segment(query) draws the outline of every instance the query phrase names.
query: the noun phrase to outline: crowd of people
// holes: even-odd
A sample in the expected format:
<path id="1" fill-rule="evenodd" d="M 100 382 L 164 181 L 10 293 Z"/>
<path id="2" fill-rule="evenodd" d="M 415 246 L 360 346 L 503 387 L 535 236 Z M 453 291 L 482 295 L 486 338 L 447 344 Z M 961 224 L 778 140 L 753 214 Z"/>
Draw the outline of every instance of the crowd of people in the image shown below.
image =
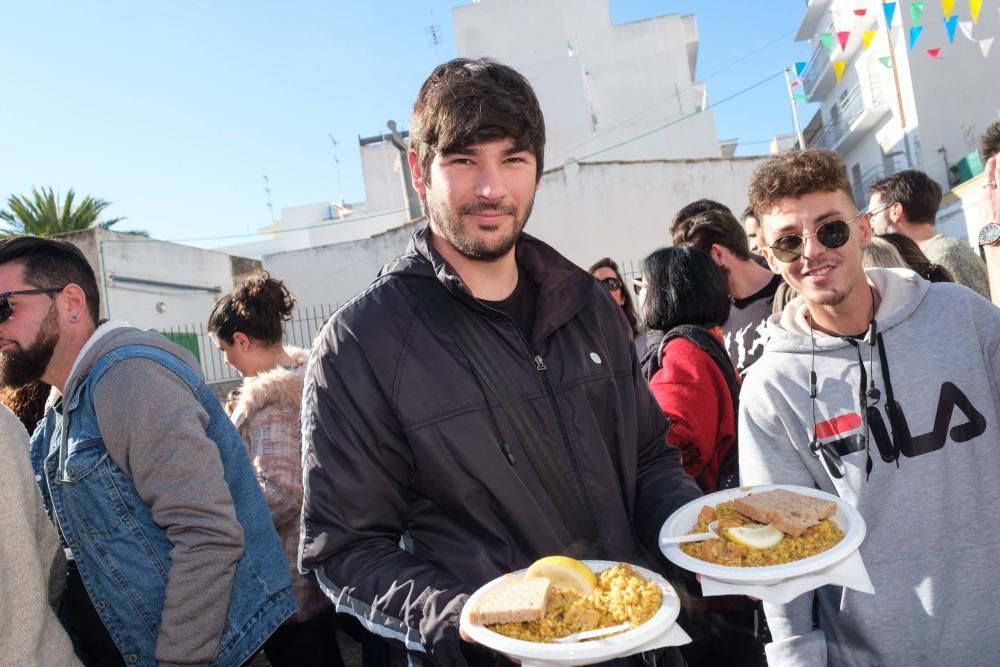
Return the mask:
<path id="1" fill-rule="evenodd" d="M 365 665 L 503 665 L 505 658 L 461 634 L 458 621 L 465 601 L 483 583 L 551 554 L 640 564 L 668 576 L 682 599 L 681 623 L 693 641 L 618 661 L 638 665 L 991 665 L 1000 642 L 981 626 L 1000 611 L 992 559 L 1000 540 L 989 528 L 1000 465 L 1000 310 L 987 299 L 1000 271 L 1000 121 L 982 137 L 987 170 L 981 243 L 994 272 L 969 245 L 933 230 L 941 188 L 922 172 L 907 170 L 873 183 L 867 210 L 857 210 L 844 163 L 832 152 L 810 148 L 776 154 L 755 170 L 741 217 L 717 200 L 697 199 L 664 222 L 663 244 L 643 259 L 641 276 L 626 277 L 609 257 L 584 270 L 524 231 L 543 170 L 545 127 L 538 101 L 524 76 L 495 61 L 458 59 L 437 67 L 419 90 L 410 125 L 409 166 L 428 219 L 402 254 L 327 322 L 309 352 L 281 343 L 295 300 L 279 278 L 255 274 L 217 302 L 208 319 L 212 340 L 244 380 L 223 403 L 205 383 L 194 357 L 158 334 L 99 318 L 100 295 L 94 273 L 79 249 L 60 240 L 21 236 L 0 242 L 0 402 L 0 431 L 6 499 L 0 515 L 0 665 L 65 665 L 342 665 L 337 629 L 362 642 Z M 832 492 L 858 509 L 869 529 L 860 551 L 876 590 L 874 595 L 827 585 L 779 606 L 739 596 L 704 597 L 696 578 L 667 562 L 657 544 L 661 525 L 684 504 L 717 490 L 766 483 L 794 484 Z"/>

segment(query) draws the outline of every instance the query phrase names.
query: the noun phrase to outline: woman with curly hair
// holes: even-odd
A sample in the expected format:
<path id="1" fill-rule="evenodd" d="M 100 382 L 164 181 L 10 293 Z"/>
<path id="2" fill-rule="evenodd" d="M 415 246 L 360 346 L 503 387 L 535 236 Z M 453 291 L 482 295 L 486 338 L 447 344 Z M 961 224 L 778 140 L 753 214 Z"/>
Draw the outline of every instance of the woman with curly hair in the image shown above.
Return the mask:
<path id="1" fill-rule="evenodd" d="M 248 278 L 215 304 L 209 320 L 209 332 L 227 362 L 243 376 L 243 383 L 234 399 L 231 418 L 243 437 L 288 560 L 298 604 L 297 613 L 276 631 L 264 646 L 264 653 L 274 667 L 316 665 L 343 666 L 335 634 L 336 618 L 331 602 L 319 588 L 315 578 L 301 575 L 297 568 L 300 516 L 303 497 L 300 434 L 301 402 L 308 351 L 283 345 L 283 323 L 291 318 L 295 300 L 281 281 L 262 273 Z"/>

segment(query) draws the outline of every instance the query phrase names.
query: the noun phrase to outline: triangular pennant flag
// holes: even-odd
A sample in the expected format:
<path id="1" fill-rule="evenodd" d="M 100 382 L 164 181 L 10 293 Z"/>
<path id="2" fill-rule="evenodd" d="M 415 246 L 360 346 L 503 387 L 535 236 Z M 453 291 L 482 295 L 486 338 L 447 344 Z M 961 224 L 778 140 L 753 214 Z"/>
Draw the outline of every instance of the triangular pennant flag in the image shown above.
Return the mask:
<path id="1" fill-rule="evenodd" d="M 801 82 L 800 80 L 796 80 L 791 82 L 791 87 L 793 87 L 793 88 L 801 84 Z"/>
<path id="2" fill-rule="evenodd" d="M 928 53 L 931 57 L 936 59 L 939 55 L 941 50 L 940 48 L 933 48 L 927 50 Z"/>
<path id="3" fill-rule="evenodd" d="M 909 49 L 912 50 L 923 29 L 923 26 L 911 26 L 909 33 L 910 38 L 909 43 Z"/>
<path id="4" fill-rule="evenodd" d="M 799 93 L 795 93 L 793 96 L 794 100 L 798 102 L 804 102 L 807 100 L 807 96 L 804 94 Z"/>
<path id="5" fill-rule="evenodd" d="M 952 11 L 956 0 L 941 0 L 942 10 L 943 8 L 943 14 L 946 18 L 952 16 Z"/>
<path id="6" fill-rule="evenodd" d="M 991 37 L 986 39 L 978 40 L 981 51 L 984 58 L 988 58 L 994 39 L 995 38 Z"/>
<path id="7" fill-rule="evenodd" d="M 924 8 L 925 2 L 921 0 L 910 3 L 911 22 L 915 25 L 919 25 Z M 970 0 L 971 3 L 976 0 Z"/>
<path id="8" fill-rule="evenodd" d="M 978 22 L 983 3 L 983 0 L 969 0 L 970 13 L 972 20 L 974 23 Z"/>
<path id="9" fill-rule="evenodd" d="M 834 63 L 834 69 L 836 77 L 836 82 L 839 84 L 841 80 L 847 63 L 843 60 L 835 60 Z"/>
<path id="10" fill-rule="evenodd" d="M 825 33 L 820 33 L 819 37 L 822 44 L 828 53 L 832 53 L 833 47 L 833 43 L 832 41 L 833 37 L 832 33 L 828 32 L 823 32 Z"/>
<path id="11" fill-rule="evenodd" d="M 886 2 L 882 5 L 885 16 L 886 22 L 887 27 L 891 27 L 896 6 L 897 2 Z"/>
<path id="12" fill-rule="evenodd" d="M 867 10 L 862 8 L 861 9 L 857 9 L 853 10 L 853 12 L 856 16 L 860 17 L 864 17 L 866 14 Z"/>
<path id="13" fill-rule="evenodd" d="M 970 40 L 975 41 L 972 34 L 973 25 L 971 21 L 960 21 L 958 25 L 965 37 Z"/>
<path id="14" fill-rule="evenodd" d="M 956 15 L 945 19 L 944 21 L 946 28 L 949 43 L 954 44 L 955 31 L 957 26 L 958 20 L 958 16 Z"/>
<path id="15" fill-rule="evenodd" d="M 881 57 L 878 59 L 881 64 L 887 68 L 891 68 L 892 66 L 891 62 L 891 58 L 887 56 L 888 57 Z"/>
<path id="16" fill-rule="evenodd" d="M 841 31 L 836 33 L 839 44 L 840 43 L 842 50 L 846 50 L 850 35 L 850 31 Z"/>
<path id="17" fill-rule="evenodd" d="M 797 77 L 801 77 L 802 74 L 807 66 L 807 62 L 796 62 L 794 65 Z"/>
<path id="18" fill-rule="evenodd" d="M 863 33 L 863 47 L 865 51 L 869 48 L 872 41 L 877 32 L 876 30 L 868 30 Z"/>

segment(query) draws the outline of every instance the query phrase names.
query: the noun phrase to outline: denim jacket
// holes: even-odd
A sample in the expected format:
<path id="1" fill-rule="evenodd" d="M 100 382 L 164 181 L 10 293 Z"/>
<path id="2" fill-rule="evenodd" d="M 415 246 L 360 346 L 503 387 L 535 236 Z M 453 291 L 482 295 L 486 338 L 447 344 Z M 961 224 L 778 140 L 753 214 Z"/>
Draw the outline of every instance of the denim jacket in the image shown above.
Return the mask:
<path id="1" fill-rule="evenodd" d="M 164 530 L 153 521 L 151 508 L 142 500 L 132 480 L 110 458 L 99 429 L 94 404 L 94 389 L 107 371 L 122 360 L 137 357 L 153 360 L 181 378 L 210 418 L 206 434 L 217 445 L 238 520 L 244 532 L 245 548 L 236 568 L 226 620 L 213 667 L 237 667 L 247 660 L 296 608 L 285 557 L 241 439 L 216 398 L 195 370 L 172 353 L 154 346 L 133 344 L 113 349 L 97 359 L 76 384 L 68 384 L 60 419 L 55 409 L 50 409 L 32 438 L 31 461 L 46 506 L 72 553 L 92 602 L 128 665 L 156 666 L 155 652 L 173 547 Z"/>

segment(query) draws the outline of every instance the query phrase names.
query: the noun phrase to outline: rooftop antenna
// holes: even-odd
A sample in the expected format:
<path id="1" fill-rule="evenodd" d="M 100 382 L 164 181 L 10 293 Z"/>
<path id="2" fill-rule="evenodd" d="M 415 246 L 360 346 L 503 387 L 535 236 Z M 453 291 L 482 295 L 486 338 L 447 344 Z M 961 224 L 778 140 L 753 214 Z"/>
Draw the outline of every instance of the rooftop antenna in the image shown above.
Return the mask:
<path id="1" fill-rule="evenodd" d="M 425 29 L 428 36 L 428 41 L 434 47 L 435 64 L 439 63 L 439 50 L 438 48 L 441 40 L 438 26 L 434 23 L 433 10 L 430 10 L 431 24 Z"/>
<path id="2" fill-rule="evenodd" d="M 333 148 L 333 160 L 335 165 L 337 181 L 337 185 L 340 201 L 343 205 L 344 201 L 341 179 L 340 166 L 340 162 L 338 154 L 338 150 L 339 144 L 332 134 L 327 133 Z"/>
<path id="3" fill-rule="evenodd" d="M 269 178 L 265 173 L 263 176 L 264 185 L 264 189 L 267 198 L 266 205 L 269 211 L 270 222 L 273 223 L 274 221 L 273 208 Z"/>

